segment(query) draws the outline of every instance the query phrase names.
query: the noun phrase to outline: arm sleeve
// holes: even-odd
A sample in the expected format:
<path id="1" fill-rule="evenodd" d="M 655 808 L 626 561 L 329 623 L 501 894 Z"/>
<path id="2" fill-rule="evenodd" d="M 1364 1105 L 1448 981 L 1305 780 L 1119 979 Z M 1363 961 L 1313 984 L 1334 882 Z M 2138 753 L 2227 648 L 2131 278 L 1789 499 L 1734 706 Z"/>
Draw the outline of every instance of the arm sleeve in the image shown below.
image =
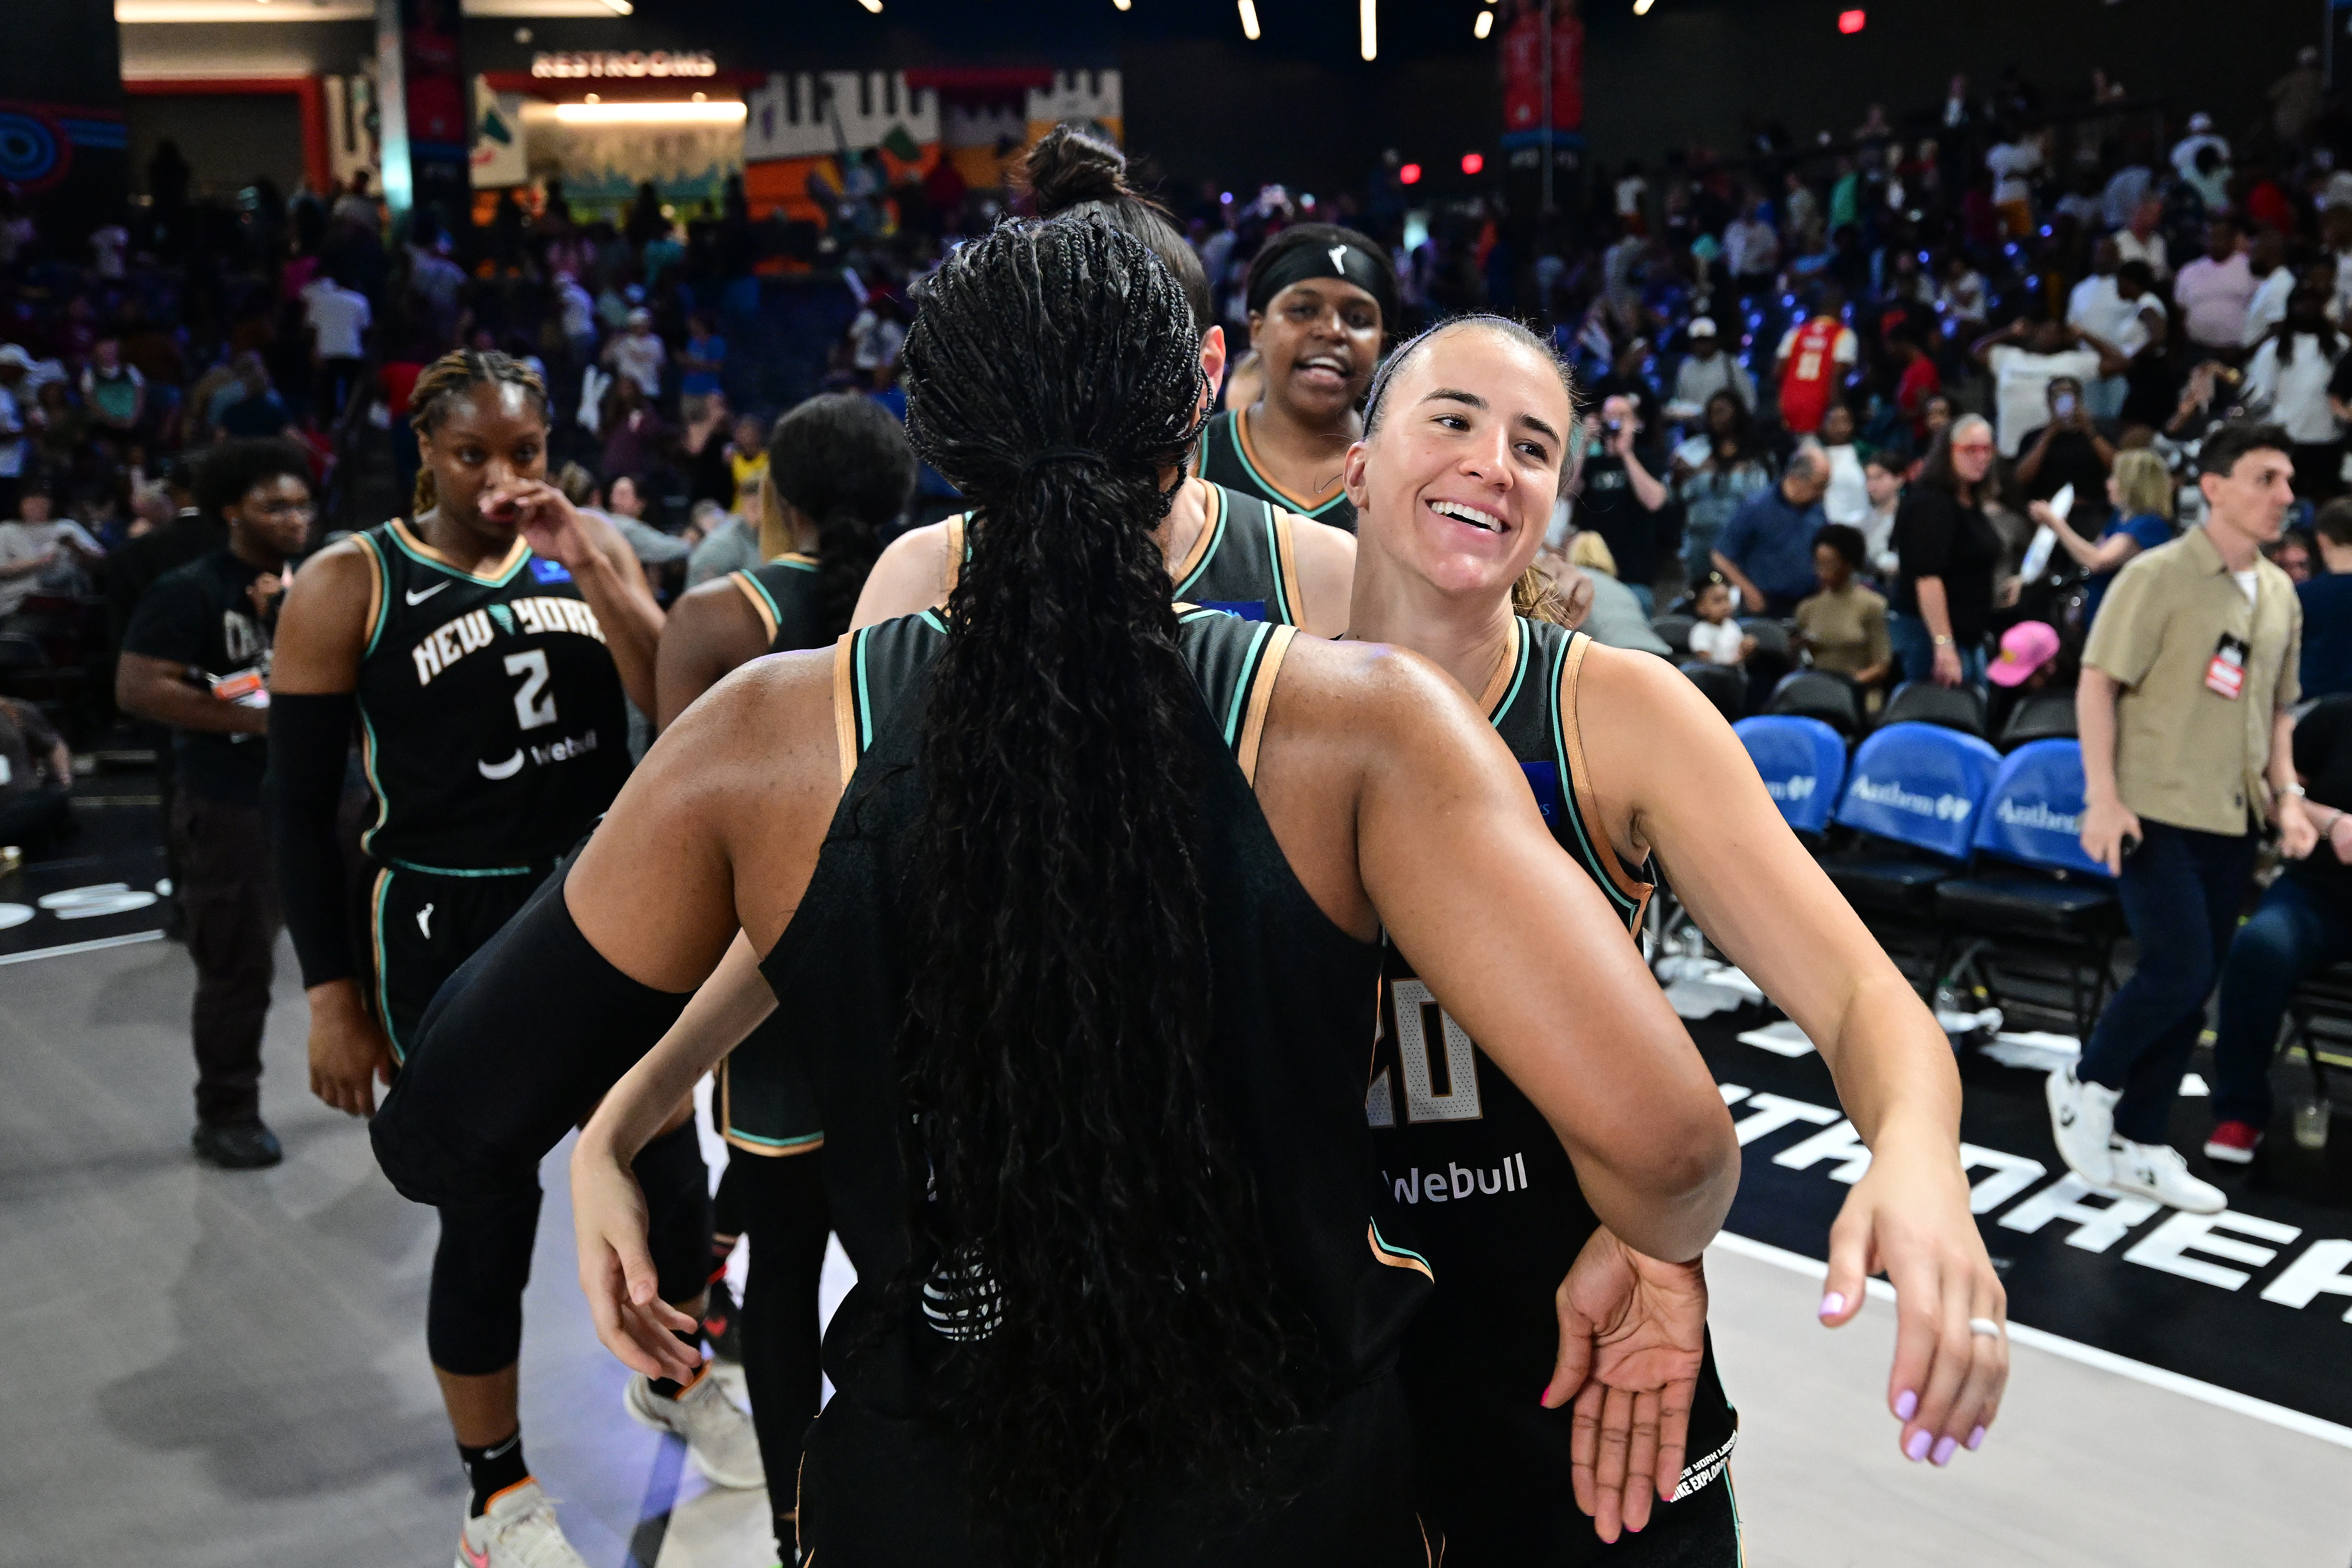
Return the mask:
<path id="1" fill-rule="evenodd" d="M 336 820 L 356 703 L 352 695 L 274 694 L 268 712 L 268 762 L 265 797 L 287 926 L 307 989 L 357 973 L 352 950 L 349 899 Z"/>
<path id="2" fill-rule="evenodd" d="M 423 1020 L 416 1044 L 370 1127 L 378 1161 L 396 1189 L 414 1201 L 439 1205 L 531 1187 L 541 1158 L 674 1024 L 691 994 L 662 993 L 633 980 L 604 959 L 579 931 L 562 895 L 569 861 L 443 985 Z"/>

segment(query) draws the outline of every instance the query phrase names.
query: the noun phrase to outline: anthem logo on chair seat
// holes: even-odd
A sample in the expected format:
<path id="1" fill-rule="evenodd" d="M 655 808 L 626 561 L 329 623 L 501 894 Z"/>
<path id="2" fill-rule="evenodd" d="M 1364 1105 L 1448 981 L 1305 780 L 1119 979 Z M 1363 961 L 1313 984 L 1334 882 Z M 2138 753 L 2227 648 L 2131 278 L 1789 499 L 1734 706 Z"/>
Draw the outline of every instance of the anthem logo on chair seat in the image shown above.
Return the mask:
<path id="1" fill-rule="evenodd" d="M 1947 794 L 1932 796 L 1906 791 L 1899 782 L 1876 783 L 1865 775 L 1857 775 L 1849 787 L 1848 795 L 1865 803 L 1923 816 L 1931 816 L 1940 820 L 1963 821 L 1971 814 L 1974 803 L 1966 796 Z"/>

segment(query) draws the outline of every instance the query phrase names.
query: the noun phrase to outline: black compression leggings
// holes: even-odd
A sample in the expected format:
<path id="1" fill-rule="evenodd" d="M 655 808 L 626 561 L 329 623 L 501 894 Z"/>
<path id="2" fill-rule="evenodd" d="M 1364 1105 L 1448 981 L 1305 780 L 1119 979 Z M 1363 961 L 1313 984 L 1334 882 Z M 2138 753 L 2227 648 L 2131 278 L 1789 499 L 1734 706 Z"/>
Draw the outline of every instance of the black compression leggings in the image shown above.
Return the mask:
<path id="1" fill-rule="evenodd" d="M 516 1363 L 521 1345 L 523 1292 L 529 1279 L 541 1194 L 534 1189 L 439 1208 L 441 1235 L 435 1259 L 428 1301 L 427 1342 L 432 1363 L 444 1372 L 463 1376 L 488 1375 Z M 700 1294 L 707 1281 L 711 1219 L 708 1178 L 694 1124 L 690 1121 L 651 1142 L 638 1155 L 634 1166 L 650 1213 L 648 1238 L 664 1301 L 688 1302 Z"/>
<path id="2" fill-rule="evenodd" d="M 802 1447 L 806 1430 L 817 1413 L 821 1389 L 818 1291 L 830 1226 L 818 1151 L 787 1157 L 770 1157 L 731 1151 L 724 1184 L 730 1186 L 751 1238 L 749 1271 L 741 1310 L 743 1365 L 772 1508 L 781 1517 L 794 1508 Z"/>

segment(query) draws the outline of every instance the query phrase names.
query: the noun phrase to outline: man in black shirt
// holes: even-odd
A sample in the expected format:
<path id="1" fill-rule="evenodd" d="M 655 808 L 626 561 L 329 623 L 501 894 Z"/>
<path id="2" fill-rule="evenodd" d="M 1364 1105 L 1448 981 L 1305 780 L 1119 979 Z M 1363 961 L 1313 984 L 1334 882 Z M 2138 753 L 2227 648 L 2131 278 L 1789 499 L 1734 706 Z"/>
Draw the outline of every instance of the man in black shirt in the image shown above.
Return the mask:
<path id="1" fill-rule="evenodd" d="M 2050 416 L 2043 426 L 2021 436 L 2014 474 L 2025 500 L 2049 500 L 2069 484 L 2074 488 L 2074 504 L 2069 521 L 2085 538 L 2095 538 L 2110 509 L 2105 488 L 2116 451 L 2093 423 L 2081 384 L 2074 376 L 2053 376 L 2045 390 Z"/>
<path id="2" fill-rule="evenodd" d="M 1670 493 L 1663 480 L 1654 476 L 1665 467 L 1654 451 L 1645 462 L 1635 447 L 1643 426 L 1633 397 L 1620 393 L 1604 398 L 1597 421 L 1588 421 L 1588 456 L 1582 467 L 1575 505 L 1577 527 L 1600 534 L 1615 562 L 1617 580 L 1633 590 L 1646 614 L 1654 612 L 1657 550 L 1663 540 Z"/>
<path id="3" fill-rule="evenodd" d="M 258 1115 L 259 1047 L 270 997 L 274 948 L 282 921 L 260 796 L 267 763 L 266 682 L 271 638 L 288 563 L 306 543 L 313 511 L 307 458 L 289 442 L 260 439 L 225 442 L 209 456 L 197 479 L 197 506 L 227 527 L 227 545 L 160 577 L 141 599 L 126 633 L 117 673 L 117 701 L 123 710 L 172 726 L 177 780 L 169 822 L 189 951 L 198 973 L 191 1025 L 197 1064 L 195 1153 L 224 1169 L 256 1168 L 278 1163 L 282 1151 Z"/>

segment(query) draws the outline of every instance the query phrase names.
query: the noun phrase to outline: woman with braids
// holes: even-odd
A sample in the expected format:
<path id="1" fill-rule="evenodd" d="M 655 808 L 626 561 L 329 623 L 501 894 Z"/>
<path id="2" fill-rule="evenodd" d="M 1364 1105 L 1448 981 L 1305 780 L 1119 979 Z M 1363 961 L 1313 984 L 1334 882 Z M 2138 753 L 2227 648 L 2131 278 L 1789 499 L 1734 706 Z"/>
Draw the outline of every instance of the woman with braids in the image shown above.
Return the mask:
<path id="1" fill-rule="evenodd" d="M 536 374 L 501 353 L 466 352 L 445 356 L 419 376 L 411 403 L 421 462 L 414 511 L 323 550 L 297 573 L 280 616 L 271 680 L 269 809 L 288 921 L 310 996 L 311 1087 L 329 1105 L 363 1118 L 410 1049 L 436 992 L 519 909 L 611 802 L 628 772 L 625 702 L 653 705 L 656 644 L 663 619 L 625 542 L 604 521 L 578 512 L 545 478 L 547 395 Z M 541 1198 L 535 1179 L 443 1206 L 428 1311 L 427 1343 L 473 1492 L 458 1559 L 477 1568 L 561 1568 L 578 1562 L 523 1460 L 516 1398 L 521 1307 Z M 668 1300 L 698 1303 L 709 1256 L 709 1186 L 692 1127 L 685 1124 L 648 1144 L 636 1166 L 656 1205 Z M 689 1390 L 636 1380 L 627 1396 L 637 1419 L 685 1436 L 705 1471 L 725 1485 L 761 1484 L 749 1422 L 707 1380 Z M 375 810 L 362 836 L 365 955 L 354 956 L 335 809 L 355 721 Z"/>
<path id="2" fill-rule="evenodd" d="M 770 463 L 758 491 L 763 565 L 705 584 L 677 601 L 662 631 L 656 668 L 657 729 L 666 729 L 723 675 L 765 653 L 828 647 L 846 630 L 885 528 L 903 512 L 915 488 L 918 464 L 899 421 L 869 396 L 845 394 L 815 397 L 778 418 L 766 445 Z M 818 1156 L 824 1139 L 805 1076 L 790 1054 L 786 1019 L 771 1015 L 737 1062 L 721 1062 L 714 1112 L 730 1152 L 714 1200 L 710 1293 L 702 1316 L 705 1331 L 723 1354 L 740 1346 L 781 1547 L 789 1538 L 802 1434 L 819 1408 L 822 1375 L 818 1361 L 819 1286 L 830 1227 Z M 730 1336 L 723 1269 L 747 1223 L 754 1232 L 738 1332 Z M 772 999 L 754 972 L 746 976 L 756 997 Z"/>
<path id="3" fill-rule="evenodd" d="M 1860 1311 L 1866 1276 L 1884 1269 L 1898 1290 L 1900 1326 L 1888 1396 L 1906 1456 L 1942 1463 L 1984 1436 L 2006 1381 L 2003 1295 L 1972 1217 L 1958 1146 L 1958 1084 L 1943 1032 L 1785 826 L 1737 737 L 1687 680 L 1663 660 L 1607 648 L 1552 623 L 1532 565 L 1564 478 L 1550 456 L 1576 416 L 1564 366 L 1516 322 L 1477 316 L 1447 322 L 1402 347 L 1376 379 L 1345 480 L 1360 521 L 1351 635 L 1419 651 L 1442 666 L 1519 762 L 1554 840 L 1635 933 L 1660 864 L 1705 930 L 1818 1044 L 1871 1161 L 1833 1228 L 1822 1321 L 1840 1326 Z M 1736 1425 L 1707 1348 L 1700 1265 L 1656 1262 L 1596 1216 L 1589 1183 L 1463 1009 L 1482 999 L 1428 972 L 1412 934 L 1391 926 L 1367 1113 L 1384 1173 L 1471 1172 L 1473 1188 L 1431 1174 L 1424 1192 L 1404 1190 L 1436 1274 L 1435 1297 L 1407 1335 L 1402 1359 L 1428 1517 L 1444 1533 L 1449 1568 L 1539 1568 L 1588 1562 L 1733 1568 L 1741 1556 L 1727 1467 Z M 1599 1440 L 1612 1402 L 1636 1405 L 1630 1452 Z M 1527 973 L 1497 964 L 1484 982 L 1509 991 Z M 1590 1379 L 1580 1347 L 1598 1340 Z M 1550 1373 L 1540 1405 L 1524 1399 Z"/>
<path id="4" fill-rule="evenodd" d="M 975 500 L 970 553 L 949 606 L 857 631 L 832 650 L 763 658 L 722 680 L 655 745 L 561 888 L 532 905 L 435 1026 L 485 1038 L 518 1025 L 526 989 L 539 1026 L 577 1027 L 594 1062 L 637 1059 L 589 1124 L 573 1163 L 583 1279 L 605 1343 L 645 1373 L 688 1373 L 688 1320 L 662 1303 L 631 1158 L 730 1036 L 677 1016 L 742 931 L 806 1052 L 824 1122 L 826 1194 L 859 1280 L 827 1334 L 835 1395 L 811 1429 L 800 1490 L 800 1547 L 822 1564 L 1425 1563 L 1392 1354 L 1430 1276 L 1397 1238 L 1395 1200 L 1374 1175 L 1362 1116 L 1363 1053 L 1383 926 L 1412 945 L 1432 980 L 1477 999 L 1466 1019 L 1566 1141 L 1598 1214 L 1649 1255 L 1686 1261 L 1713 1236 L 1737 1180 L 1737 1152 L 1718 1094 L 1630 944 L 1593 940 L 1612 920 L 1601 894 L 1554 851 L 1509 755 L 1437 671 L 1417 658 L 1174 605 L 1158 538 L 1209 404 L 1189 301 L 1147 247 L 1097 219 L 1006 226 L 961 249 L 936 276 L 906 345 L 916 450 Z M 395 1092 L 377 1149 L 405 1187 L 521 1162 Z"/>
<path id="5" fill-rule="evenodd" d="M 1297 626 L 1316 637 L 1336 637 L 1345 629 L 1353 543 L 1341 530 L 1310 523 L 1295 502 L 1219 474 L 1190 479 L 1180 490 L 1159 537 L 1177 599 L 1260 621 Z M 1096 216 L 1143 241 L 1176 276 L 1193 310 L 1202 373 L 1213 387 L 1224 373 L 1226 347 L 1201 260 L 1164 210 L 1127 184 L 1125 156 L 1110 143 L 1066 124 L 1048 133 L 1025 154 L 1017 183 L 1027 185 L 1038 218 Z M 858 626 L 946 603 L 968 552 L 966 516 L 956 516 L 905 534 L 884 552 L 859 606 Z"/>
<path id="6" fill-rule="evenodd" d="M 1292 224 L 1265 242 L 1251 263 L 1244 289 L 1250 335 L 1263 383 L 1255 401 L 1215 416 L 1204 437 L 1200 473 L 1220 486 L 1352 532 L 1356 512 L 1340 478 L 1344 457 L 1364 425 L 1358 411 L 1381 357 L 1387 330 L 1398 318 L 1398 289 L 1393 265 L 1381 247 L 1358 232 L 1334 225 Z"/>

